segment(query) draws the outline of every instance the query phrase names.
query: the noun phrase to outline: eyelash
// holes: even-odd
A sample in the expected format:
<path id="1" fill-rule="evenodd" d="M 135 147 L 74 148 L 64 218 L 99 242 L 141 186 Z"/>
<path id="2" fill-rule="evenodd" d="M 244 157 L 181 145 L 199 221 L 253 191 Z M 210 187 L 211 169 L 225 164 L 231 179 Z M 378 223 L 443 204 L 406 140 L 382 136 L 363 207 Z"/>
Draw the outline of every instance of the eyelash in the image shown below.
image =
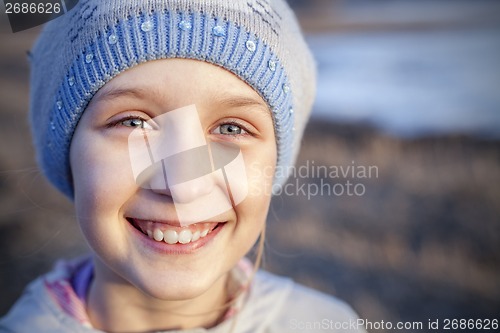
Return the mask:
<path id="1" fill-rule="evenodd" d="M 218 124 L 216 128 L 218 128 L 224 125 L 233 125 L 238 127 L 245 133 L 230 135 L 232 134 L 223 134 L 219 133 L 216 135 L 230 136 L 234 137 L 241 136 L 246 136 L 248 135 L 253 136 L 252 132 L 245 126 L 239 122 L 234 120 L 229 120 L 231 121 L 225 121 L 219 124 Z M 135 127 L 130 126 L 126 126 L 122 123 L 128 120 L 134 120 L 136 119 L 141 121 L 145 123 L 147 123 L 148 120 L 140 116 L 134 115 L 130 115 L 116 121 L 106 125 L 107 128 L 112 128 L 117 127 L 121 125 L 125 127 L 133 128 Z"/>
<path id="2" fill-rule="evenodd" d="M 141 121 L 145 123 L 147 123 L 147 119 L 144 118 L 140 116 L 134 115 L 129 115 L 116 121 L 110 123 L 105 126 L 108 128 L 112 128 L 117 127 L 123 124 L 123 122 L 127 121 L 128 120 L 134 120 L 136 119 Z M 127 127 L 133 128 L 134 127 L 128 126 L 122 126 Z"/>
<path id="3" fill-rule="evenodd" d="M 222 122 L 215 127 L 218 128 L 219 128 L 224 125 L 233 125 L 238 127 L 245 133 L 236 134 L 232 135 L 230 134 L 226 134 L 216 133 L 216 135 L 219 135 L 233 137 L 248 136 L 248 135 L 252 136 L 252 132 L 249 130 L 248 130 L 246 126 L 237 121 L 233 120 L 228 120 L 230 121 L 226 121 Z"/>

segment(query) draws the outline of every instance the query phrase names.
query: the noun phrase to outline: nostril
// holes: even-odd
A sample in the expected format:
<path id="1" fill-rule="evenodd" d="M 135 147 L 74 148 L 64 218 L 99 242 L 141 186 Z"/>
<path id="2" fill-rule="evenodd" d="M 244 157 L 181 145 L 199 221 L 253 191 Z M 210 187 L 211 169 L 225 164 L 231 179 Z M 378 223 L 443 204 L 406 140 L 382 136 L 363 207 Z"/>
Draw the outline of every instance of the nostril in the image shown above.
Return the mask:
<path id="1" fill-rule="evenodd" d="M 136 178 L 136 182 L 138 186 L 144 189 L 151 189 L 155 191 L 161 192 L 163 194 L 170 195 L 169 188 L 164 159 L 151 165 L 143 170 Z"/>

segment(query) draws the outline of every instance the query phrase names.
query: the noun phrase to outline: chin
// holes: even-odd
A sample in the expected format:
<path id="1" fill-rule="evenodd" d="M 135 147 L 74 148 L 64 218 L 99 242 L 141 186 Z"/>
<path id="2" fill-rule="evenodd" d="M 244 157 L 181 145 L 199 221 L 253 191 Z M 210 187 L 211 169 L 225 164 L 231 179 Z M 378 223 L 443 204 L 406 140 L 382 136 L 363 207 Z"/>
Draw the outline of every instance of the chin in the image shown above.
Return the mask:
<path id="1" fill-rule="evenodd" d="M 131 282 L 135 287 L 145 294 L 155 299 L 167 301 L 179 301 L 193 299 L 198 297 L 210 290 L 213 286 L 217 284 L 218 279 L 209 279 L 207 274 L 202 275 L 198 274 L 188 273 L 181 274 L 173 272 L 148 276 Z"/>

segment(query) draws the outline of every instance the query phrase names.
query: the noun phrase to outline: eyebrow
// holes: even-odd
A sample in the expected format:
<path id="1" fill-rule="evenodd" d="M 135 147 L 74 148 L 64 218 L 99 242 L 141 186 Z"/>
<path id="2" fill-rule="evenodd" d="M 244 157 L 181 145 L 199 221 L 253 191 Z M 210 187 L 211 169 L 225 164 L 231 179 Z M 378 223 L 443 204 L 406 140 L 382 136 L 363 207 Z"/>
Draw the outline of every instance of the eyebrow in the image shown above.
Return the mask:
<path id="1" fill-rule="evenodd" d="M 271 112 L 268 105 L 263 101 L 250 97 L 237 95 L 233 95 L 226 93 L 219 94 L 214 94 L 210 97 L 217 102 L 217 104 L 230 108 L 251 107 L 258 107 L 257 109 L 262 111 L 265 114 L 271 116 Z M 152 90 L 138 87 L 136 88 L 111 88 L 95 96 L 96 101 L 108 101 L 119 98 L 125 97 L 144 100 L 147 99 L 154 99 L 161 94 L 158 90 Z"/>
<path id="2" fill-rule="evenodd" d="M 112 88 L 101 93 L 96 96 L 96 100 L 101 101 L 107 101 L 122 97 L 136 98 L 141 99 L 147 99 L 148 95 L 148 90 L 141 88 Z"/>
<path id="3" fill-rule="evenodd" d="M 220 105 L 225 106 L 229 108 L 250 107 L 258 107 L 257 109 L 268 115 L 272 115 L 268 105 L 263 101 L 261 101 L 255 98 L 244 96 L 236 95 L 232 95 L 224 93 L 218 95 L 214 95 L 212 98 Z"/>

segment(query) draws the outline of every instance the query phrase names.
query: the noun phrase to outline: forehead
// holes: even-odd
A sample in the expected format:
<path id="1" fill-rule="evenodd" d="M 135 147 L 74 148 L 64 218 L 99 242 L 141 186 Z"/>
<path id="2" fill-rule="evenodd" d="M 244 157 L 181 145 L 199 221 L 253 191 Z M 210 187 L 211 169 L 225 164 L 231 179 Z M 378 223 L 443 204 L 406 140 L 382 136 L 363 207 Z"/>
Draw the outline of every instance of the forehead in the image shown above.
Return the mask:
<path id="1" fill-rule="evenodd" d="M 193 104 L 202 104 L 212 103 L 253 105 L 269 112 L 267 104 L 256 91 L 245 82 L 230 72 L 218 66 L 201 61 L 184 59 L 164 59 L 145 63 L 132 68 L 121 73 L 103 86 L 93 98 L 92 103 L 105 102 L 112 102 L 118 99 L 124 100 L 129 99 L 171 104 L 172 107 Z"/>

